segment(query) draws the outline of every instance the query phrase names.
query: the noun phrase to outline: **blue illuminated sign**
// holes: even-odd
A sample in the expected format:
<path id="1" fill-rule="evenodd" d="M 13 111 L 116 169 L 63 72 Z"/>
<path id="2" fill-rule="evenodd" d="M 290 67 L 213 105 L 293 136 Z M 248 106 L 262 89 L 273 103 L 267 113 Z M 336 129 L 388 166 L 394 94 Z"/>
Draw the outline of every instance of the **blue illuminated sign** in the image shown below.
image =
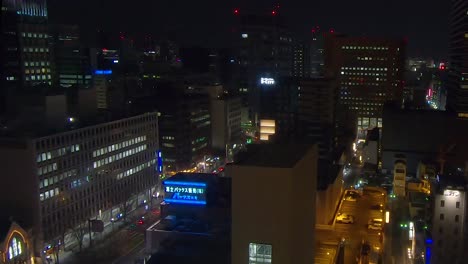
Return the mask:
<path id="1" fill-rule="evenodd" d="M 431 239 L 426 239 L 426 244 L 432 244 L 433 242 L 433 240 Z"/>
<path id="2" fill-rule="evenodd" d="M 95 74 L 98 75 L 108 75 L 112 74 L 112 70 L 95 70 Z"/>
<path id="3" fill-rule="evenodd" d="M 171 181 L 164 181 L 163 184 L 164 185 L 165 197 L 164 201 L 171 203 L 187 204 L 200 205 L 206 205 L 206 183 L 193 182 Z"/>
<path id="4" fill-rule="evenodd" d="M 425 256 L 426 264 L 429 264 L 431 260 L 431 249 L 430 247 L 426 247 L 426 254 Z"/>
<path id="5" fill-rule="evenodd" d="M 158 151 L 157 152 L 157 160 L 158 164 L 157 167 L 157 171 L 160 173 L 162 173 L 163 167 L 163 163 L 162 154 L 160 150 Z"/>

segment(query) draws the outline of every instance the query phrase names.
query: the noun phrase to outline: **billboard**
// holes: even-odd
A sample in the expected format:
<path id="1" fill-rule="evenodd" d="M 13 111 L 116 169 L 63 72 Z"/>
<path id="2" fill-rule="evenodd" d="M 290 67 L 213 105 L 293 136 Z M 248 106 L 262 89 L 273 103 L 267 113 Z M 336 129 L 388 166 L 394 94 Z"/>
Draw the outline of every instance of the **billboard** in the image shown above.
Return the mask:
<path id="1" fill-rule="evenodd" d="M 164 181 L 163 183 L 165 195 L 164 201 L 169 203 L 180 204 L 205 205 L 206 205 L 206 183 L 195 182 L 175 181 Z"/>

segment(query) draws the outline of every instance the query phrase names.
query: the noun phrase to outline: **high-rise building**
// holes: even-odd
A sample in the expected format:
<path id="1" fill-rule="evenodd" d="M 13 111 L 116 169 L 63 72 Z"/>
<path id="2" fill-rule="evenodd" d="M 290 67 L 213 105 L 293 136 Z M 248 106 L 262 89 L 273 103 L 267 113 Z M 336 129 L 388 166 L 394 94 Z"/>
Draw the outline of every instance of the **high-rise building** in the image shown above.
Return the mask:
<path id="1" fill-rule="evenodd" d="M 262 78 L 268 78 L 277 79 L 281 77 L 288 77 L 292 75 L 293 53 L 293 39 L 284 22 L 282 17 L 276 10 L 271 13 L 264 15 L 254 14 L 245 14 L 238 12 L 233 13 L 237 19 L 237 24 L 234 31 L 237 48 L 237 55 L 230 60 L 236 67 L 234 80 L 238 88 L 247 91 L 243 95 L 244 104 L 249 105 L 250 109 L 250 117 L 254 122 L 258 113 L 260 88 Z"/>
<path id="2" fill-rule="evenodd" d="M 310 52 L 310 77 L 316 77 L 323 76 L 324 66 L 324 41 L 323 34 L 319 26 L 315 26 L 311 31 Z"/>
<path id="3" fill-rule="evenodd" d="M 314 255 L 316 246 L 315 239 L 317 175 L 317 150 L 316 146 L 288 144 L 261 144 L 257 145 L 249 145 L 246 153 L 241 153 L 235 163 L 226 166 L 226 174 L 232 178 L 232 255 L 232 264 L 253 263 L 314 263 Z"/>
<path id="4" fill-rule="evenodd" d="M 294 46 L 293 53 L 293 61 L 292 76 L 298 78 L 307 78 L 311 76 L 311 45 L 309 45 L 305 42 L 303 42 L 297 41 Z"/>
<path id="5" fill-rule="evenodd" d="M 221 150 L 232 149 L 231 145 L 243 143 L 241 140 L 241 106 L 242 108 L 241 98 L 236 96 L 225 96 L 223 97 L 217 98 L 211 101 L 212 134 L 212 145 L 213 149 Z"/>
<path id="6" fill-rule="evenodd" d="M 259 103 L 258 114 L 260 121 L 260 140 L 269 140 L 269 135 L 275 134 L 275 137 L 280 138 L 288 138 L 293 136 L 295 132 L 298 106 L 298 95 L 297 80 L 293 78 L 280 78 L 275 80 L 271 78 L 265 78 L 266 80 L 259 87 L 260 91 L 259 98 Z"/>
<path id="7" fill-rule="evenodd" d="M 92 71 L 90 57 L 90 50 L 81 45 L 79 27 L 75 25 L 50 25 L 50 35 L 53 48 L 53 58 L 57 82 L 58 86 L 66 88 L 73 86 L 90 87 L 92 80 Z"/>
<path id="8" fill-rule="evenodd" d="M 433 197 L 432 242 L 432 256 L 429 263 L 441 263 L 445 262 L 458 264 L 465 263 L 464 254 L 466 253 L 467 233 L 467 203 L 466 184 L 462 183 L 441 183 Z"/>
<path id="9" fill-rule="evenodd" d="M 46 0 L 25 0 L 23 1 L 13 0 L 2 1 L 2 14 L 1 19 L 2 27 L 1 54 L 2 72 L 0 77 L 1 81 L 0 96 L 0 105 L 4 108 L 1 112 L 6 111 L 7 105 L 6 97 L 10 93 L 17 92 L 18 88 L 26 86 L 35 86 L 41 84 L 52 85 L 52 77 L 47 23 L 48 15 L 47 11 Z"/>
<path id="10" fill-rule="evenodd" d="M 0 186 L 2 208 L 14 206 L 21 209 L 28 217 L 29 221 L 34 222 L 35 234 L 46 242 L 59 237 L 67 243 L 73 241 L 70 228 L 87 224 L 88 219 L 94 218 L 102 220 L 107 225 L 118 213 L 127 214 L 145 201 L 150 201 L 159 179 L 157 167 L 158 137 L 158 115 L 154 112 L 109 122 L 87 123 L 76 117 L 69 117 L 66 121 L 71 128 L 74 122 L 77 128 L 62 132 L 44 131 L 33 132 L 22 135 L 17 131 L 12 131 L 12 136 L 2 137 L 0 147 L 1 165 L 5 174 L 15 176 L 5 178 Z M 128 206 L 122 207 L 123 202 Z"/>
<path id="11" fill-rule="evenodd" d="M 334 129 L 335 115 L 337 99 L 337 92 L 336 81 L 332 79 L 322 78 L 313 78 L 300 80 L 297 88 L 298 92 L 298 115 L 297 126 L 298 134 L 305 140 L 310 143 L 315 142 L 318 144 L 320 158 L 330 160 L 334 144 L 334 137 L 335 133 Z"/>
<path id="12" fill-rule="evenodd" d="M 448 93 L 447 102 L 447 109 L 456 112 L 459 117 L 468 118 L 468 55 L 467 51 L 468 47 L 468 17 L 467 13 L 468 7 L 468 2 L 463 0 L 451 0 L 452 6 L 450 16 L 450 45 L 449 52 L 450 72 Z"/>
<path id="13" fill-rule="evenodd" d="M 383 106 L 386 101 L 395 101 L 400 105 L 402 100 L 402 93 L 404 82 L 405 60 L 404 62 L 405 45 L 405 41 L 362 37 L 349 37 L 333 33 L 328 33 L 325 38 L 325 76 L 338 78 L 339 82 L 339 103 L 344 105 L 357 114 L 358 138 L 364 139 L 368 129 L 382 126 L 382 112 Z"/>

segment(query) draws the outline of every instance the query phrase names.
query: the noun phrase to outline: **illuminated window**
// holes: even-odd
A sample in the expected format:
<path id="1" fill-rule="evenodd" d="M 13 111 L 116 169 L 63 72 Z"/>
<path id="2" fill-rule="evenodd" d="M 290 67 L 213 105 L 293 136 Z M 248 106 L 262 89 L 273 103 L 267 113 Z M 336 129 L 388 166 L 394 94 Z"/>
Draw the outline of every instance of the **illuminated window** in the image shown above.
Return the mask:
<path id="1" fill-rule="evenodd" d="M 248 38 L 248 34 L 244 33 L 242 34 L 242 38 Z"/>
<path id="2" fill-rule="evenodd" d="M 249 245 L 249 264 L 272 263 L 272 245 L 263 244 L 251 243 Z"/>

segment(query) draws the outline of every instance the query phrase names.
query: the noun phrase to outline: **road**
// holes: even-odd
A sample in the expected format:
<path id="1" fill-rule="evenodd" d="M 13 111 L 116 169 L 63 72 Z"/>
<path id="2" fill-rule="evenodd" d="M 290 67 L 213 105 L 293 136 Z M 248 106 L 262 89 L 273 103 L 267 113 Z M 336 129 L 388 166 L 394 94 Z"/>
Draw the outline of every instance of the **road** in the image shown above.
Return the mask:
<path id="1" fill-rule="evenodd" d="M 343 201 L 340 212 L 354 216 L 355 220 L 354 224 L 346 224 L 336 223 L 335 228 L 336 234 L 340 237 L 345 238 L 345 264 L 356 263 L 356 257 L 358 257 L 362 241 L 368 241 L 370 245 L 377 249 L 382 249 L 382 242 L 383 232 L 375 230 L 368 230 L 368 220 L 378 218 L 385 220 L 385 210 L 372 210 L 371 206 L 376 205 L 385 204 L 385 195 L 378 191 L 367 191 L 365 190 L 362 196 L 358 198 L 356 202 L 350 201 Z"/>

